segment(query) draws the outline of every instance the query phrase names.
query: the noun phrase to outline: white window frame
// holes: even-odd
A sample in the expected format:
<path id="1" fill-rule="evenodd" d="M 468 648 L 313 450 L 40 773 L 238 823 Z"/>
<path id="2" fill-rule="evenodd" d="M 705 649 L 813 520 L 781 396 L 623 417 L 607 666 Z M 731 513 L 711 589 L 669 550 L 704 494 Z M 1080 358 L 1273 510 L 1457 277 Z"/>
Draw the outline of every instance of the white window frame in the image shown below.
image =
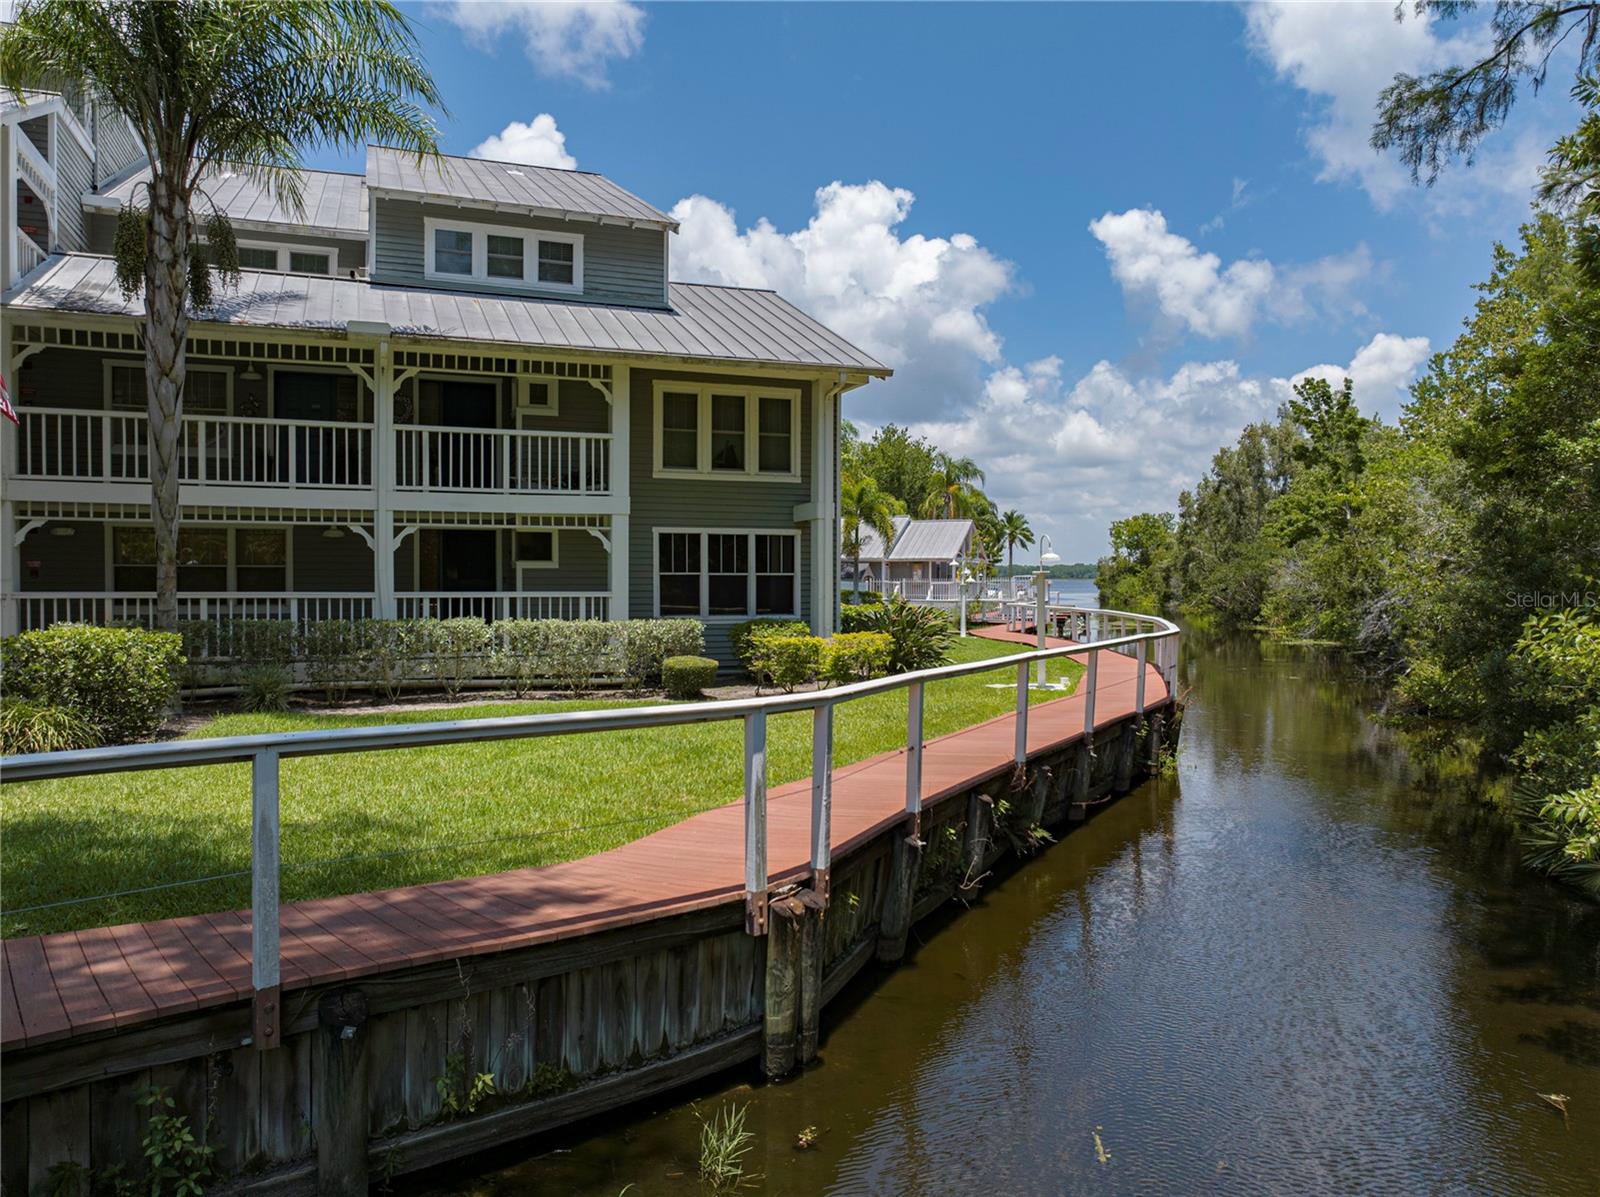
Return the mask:
<path id="1" fill-rule="evenodd" d="M 516 552 L 517 536 L 524 533 L 549 532 L 551 536 L 551 556 L 547 561 L 534 559 L 516 558 L 514 562 L 517 574 L 517 586 L 519 591 L 527 589 L 522 578 L 523 570 L 547 570 L 559 568 L 559 528 L 551 528 L 512 528 L 513 552 Z"/>
<path id="2" fill-rule="evenodd" d="M 112 408 L 112 371 L 119 368 L 129 368 L 143 371 L 145 367 L 144 359 L 107 358 L 103 361 L 102 374 L 102 404 L 104 410 L 134 413 L 142 409 L 128 408 Z M 189 372 L 218 373 L 225 375 L 225 409 L 222 416 L 232 416 L 235 409 L 234 367 L 230 365 L 190 363 L 187 368 Z M 215 417 L 213 413 L 196 413 L 198 418 Z"/>
<path id="3" fill-rule="evenodd" d="M 560 398 L 559 393 L 559 380 L 556 376 L 534 375 L 532 376 L 520 376 L 517 383 L 516 416 L 551 417 L 559 415 Z M 548 404 L 539 404 L 532 401 L 530 395 L 533 384 L 546 385 L 549 398 Z"/>
<path id="4" fill-rule="evenodd" d="M 292 253 L 324 253 L 328 255 L 329 267 L 326 276 L 335 276 L 339 274 L 339 260 L 338 251 L 335 246 L 322 244 L 310 244 L 304 245 L 260 240 L 242 239 L 237 242 L 241 248 L 266 249 L 275 251 L 278 255 L 278 266 L 273 268 L 273 272 L 311 274 L 317 277 L 324 276 L 315 272 L 294 272 L 287 268 L 288 255 Z M 259 267 L 246 267 L 250 269 L 264 269 Z"/>
<path id="5" fill-rule="evenodd" d="M 800 388 L 786 385 L 768 386 L 729 385 L 712 382 L 679 382 L 657 379 L 654 385 L 652 424 L 653 452 L 653 476 L 657 478 L 717 478 L 744 482 L 755 481 L 793 483 L 802 481 L 802 393 Z M 745 468 L 741 471 L 711 469 L 711 415 L 713 395 L 741 395 L 745 402 Z M 669 392 L 676 394 L 694 393 L 698 399 L 696 468 L 667 468 L 663 463 L 664 396 Z M 791 468 L 788 472 L 759 471 L 759 402 L 762 397 L 787 399 L 790 403 Z"/>
<path id="6" fill-rule="evenodd" d="M 449 283 L 469 282 L 488 287 L 511 287 L 523 290 L 576 294 L 583 291 L 584 235 L 529 228 L 493 225 L 447 218 L 424 217 L 424 275 L 428 280 Z M 470 233 L 472 246 L 472 270 L 470 274 L 442 272 L 435 269 L 435 233 L 440 230 Z M 490 277 L 487 270 L 487 239 L 489 235 L 522 239 L 523 245 L 524 278 Z M 574 250 L 573 280 L 571 284 L 543 282 L 538 279 L 538 241 L 550 241 L 571 244 Z"/>
<path id="7" fill-rule="evenodd" d="M 719 528 L 660 526 L 651 529 L 652 578 L 652 610 L 654 617 L 661 619 L 660 570 L 660 537 L 669 533 L 700 536 L 700 577 L 699 614 L 693 617 L 710 624 L 734 624 L 757 618 L 799 620 L 802 595 L 801 544 L 799 530 L 780 528 Z M 733 615 L 709 615 L 709 555 L 707 538 L 713 535 L 742 535 L 748 537 L 747 613 Z M 756 553 L 754 539 L 758 536 L 786 537 L 793 541 L 794 549 L 793 591 L 796 611 L 756 615 Z"/>

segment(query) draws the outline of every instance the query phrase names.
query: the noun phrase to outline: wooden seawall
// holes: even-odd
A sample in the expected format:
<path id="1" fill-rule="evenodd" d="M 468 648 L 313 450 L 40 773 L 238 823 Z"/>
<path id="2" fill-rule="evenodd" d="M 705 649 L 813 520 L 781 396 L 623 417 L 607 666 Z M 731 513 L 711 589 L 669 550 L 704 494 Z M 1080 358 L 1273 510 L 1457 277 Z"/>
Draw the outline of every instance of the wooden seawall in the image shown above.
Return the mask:
<path id="1" fill-rule="evenodd" d="M 1129 656 L 1100 652 L 1092 739 L 1084 736 L 1085 697 L 1077 695 L 1034 706 L 1027 724 L 1027 771 L 1014 767 L 1015 717 L 1008 715 L 925 744 L 916 841 L 904 805 L 907 753 L 899 751 L 833 771 L 832 876 L 815 886 L 808 866 L 809 780 L 773 789 L 768 799 L 770 926 L 764 937 L 746 933 L 739 804 L 710 811 L 612 851 L 559 866 L 285 906 L 280 1047 L 265 1052 L 253 1045 L 248 911 L 4 942 L 0 1182 L 8 1193 L 42 1193 L 65 1174 L 90 1181 L 118 1163 L 137 1174 L 147 1115 L 137 1100 L 152 1084 L 167 1089 L 214 1150 L 217 1180 L 243 1189 L 360 1193 L 371 1179 L 415 1170 L 597 1113 L 755 1058 L 773 1075 L 815 1056 L 820 1009 L 871 958 L 898 959 L 909 927 L 1004 854 L 1026 845 L 1028 829 L 1080 820 L 1091 802 L 1134 786 L 1176 734 L 1173 702 L 1158 670 L 1145 668 L 1143 718 L 1134 709 L 1139 667 Z M 493 1076 L 493 1095 L 471 1097 L 478 1076 Z"/>

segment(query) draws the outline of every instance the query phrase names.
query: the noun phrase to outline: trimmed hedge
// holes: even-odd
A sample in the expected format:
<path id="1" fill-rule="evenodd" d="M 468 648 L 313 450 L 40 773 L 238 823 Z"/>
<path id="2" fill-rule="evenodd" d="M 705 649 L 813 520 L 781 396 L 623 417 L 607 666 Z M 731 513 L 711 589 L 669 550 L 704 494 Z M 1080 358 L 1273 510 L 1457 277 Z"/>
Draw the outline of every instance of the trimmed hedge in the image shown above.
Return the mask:
<path id="1" fill-rule="evenodd" d="M 104 744 L 125 743 L 147 737 L 157 730 L 177 698 L 180 672 L 185 662 L 180 635 L 133 628 L 110 628 L 79 624 L 57 624 L 45 630 L 28 632 L 6 639 L 0 647 L 8 693 L 47 706 L 66 709 L 84 718 Z"/>
<path id="2" fill-rule="evenodd" d="M 785 628 L 758 629 L 752 637 L 752 673 L 760 680 L 764 678 L 788 692 L 797 686 L 815 682 L 821 668 L 826 641 L 822 638 L 806 634 L 796 634 Z"/>
<path id="3" fill-rule="evenodd" d="M 828 641 L 822 657 L 820 674 L 824 680 L 837 684 L 846 684 L 887 674 L 894 643 L 889 635 L 879 632 L 840 632 Z"/>
<path id="4" fill-rule="evenodd" d="M 882 604 L 863 604 L 858 606 L 854 605 L 843 605 L 840 610 L 839 630 L 844 633 L 858 633 L 876 630 L 878 613 L 882 610 Z"/>
<path id="5" fill-rule="evenodd" d="M 718 666 L 716 660 L 694 655 L 677 655 L 665 659 L 661 666 L 662 682 L 669 698 L 689 700 L 699 697 L 704 689 L 712 685 L 716 677 Z"/>
<path id="6" fill-rule="evenodd" d="M 789 635 L 809 635 L 811 630 L 808 624 L 801 621 L 766 618 L 760 618 L 733 625 L 729 631 L 729 639 L 732 650 L 746 670 L 754 676 L 757 672 L 752 662 L 752 655 L 755 650 L 753 639 L 757 634 L 770 630 L 780 630 Z"/>
<path id="7" fill-rule="evenodd" d="M 619 623 L 620 673 L 632 688 L 638 689 L 663 683 L 663 663 L 670 658 L 703 658 L 705 646 L 704 626 L 697 620 L 680 618 L 631 620 Z"/>

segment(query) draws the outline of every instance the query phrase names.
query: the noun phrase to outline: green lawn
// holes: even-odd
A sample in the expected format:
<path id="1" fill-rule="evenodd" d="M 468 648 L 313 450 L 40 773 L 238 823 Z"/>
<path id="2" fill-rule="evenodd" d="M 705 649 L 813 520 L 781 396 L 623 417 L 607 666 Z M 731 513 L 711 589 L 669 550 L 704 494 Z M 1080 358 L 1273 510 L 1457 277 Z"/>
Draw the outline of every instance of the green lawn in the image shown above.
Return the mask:
<path id="1" fill-rule="evenodd" d="M 362 891 L 559 862 L 607 849 L 741 795 L 742 724 L 729 723 L 286 760 L 282 765 L 283 889 L 286 900 Z M 248 765 L 229 765 L 8 785 L 1 790 L 4 842 L 0 879 L 6 937 L 248 906 L 250 811 Z M 614 701 L 476 703 L 462 708 L 363 716 L 223 715 L 192 734 L 201 737 L 639 705 Z M 835 764 L 846 764 L 904 745 L 906 698 L 903 690 L 850 702 L 835 714 Z M 1005 713 L 1014 703 L 1014 691 L 988 685 L 1015 680 L 1014 668 L 930 685 L 924 705 L 929 738 Z M 769 723 L 769 771 L 774 785 L 809 775 L 811 719 L 804 713 L 776 717 Z M 953 661 L 1006 656 L 1017 647 L 971 638 L 957 643 Z M 155 886 L 171 888 L 29 911 L 22 908 Z M 1051 679 L 1082 673 L 1075 661 L 1051 662 Z"/>

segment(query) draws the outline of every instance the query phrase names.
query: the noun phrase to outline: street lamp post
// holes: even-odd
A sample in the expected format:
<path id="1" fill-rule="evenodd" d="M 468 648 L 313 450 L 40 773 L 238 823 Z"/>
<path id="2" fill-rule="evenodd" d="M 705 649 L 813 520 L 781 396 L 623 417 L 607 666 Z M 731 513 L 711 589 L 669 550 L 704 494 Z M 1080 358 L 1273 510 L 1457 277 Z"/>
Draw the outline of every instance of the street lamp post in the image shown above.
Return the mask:
<path id="1" fill-rule="evenodd" d="M 1046 625 L 1047 621 L 1048 579 L 1047 567 L 1060 561 L 1059 556 L 1053 552 L 1051 538 L 1046 534 L 1040 534 L 1040 567 L 1034 577 L 1035 589 L 1035 604 L 1037 647 L 1042 650 L 1047 647 Z M 1037 685 L 1041 688 L 1046 687 L 1046 661 L 1042 659 L 1037 662 Z"/>
<path id="2" fill-rule="evenodd" d="M 967 637 L 967 610 L 966 589 L 972 578 L 971 572 L 966 566 L 963 558 L 958 557 L 951 560 L 952 571 L 958 585 L 959 634 L 961 638 Z"/>

